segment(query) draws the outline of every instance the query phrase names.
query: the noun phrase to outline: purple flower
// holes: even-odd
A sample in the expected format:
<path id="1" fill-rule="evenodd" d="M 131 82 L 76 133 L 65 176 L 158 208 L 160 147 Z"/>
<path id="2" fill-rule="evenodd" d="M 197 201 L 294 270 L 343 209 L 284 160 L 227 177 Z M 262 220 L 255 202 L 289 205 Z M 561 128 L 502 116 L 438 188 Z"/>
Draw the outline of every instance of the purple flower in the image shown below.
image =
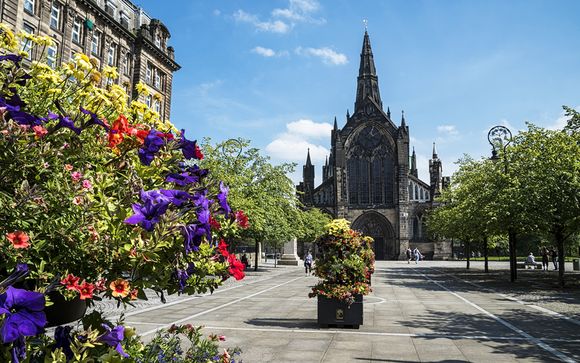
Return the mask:
<path id="1" fill-rule="evenodd" d="M 231 214 L 231 209 L 227 201 L 227 197 L 229 192 L 229 187 L 225 186 L 223 182 L 220 182 L 220 191 L 217 196 L 217 198 L 222 209 L 224 214 L 227 215 Z"/>
<path id="2" fill-rule="evenodd" d="M 5 344 L 14 342 L 20 338 L 26 336 L 36 336 L 44 331 L 44 327 L 47 323 L 45 314 L 43 310 L 45 305 L 45 298 L 43 294 L 36 292 L 19 289 L 9 286 L 4 294 L 0 295 L 0 315 L 4 314 L 4 320 L 0 330 L 0 336 Z"/>
<path id="3" fill-rule="evenodd" d="M 48 120 L 58 119 L 59 121 L 55 127 L 54 127 L 53 131 L 55 131 L 61 128 L 67 128 L 71 130 L 77 134 L 78 135 L 80 135 L 81 131 L 81 129 L 75 126 L 74 121 L 69 118 L 69 117 L 61 115 L 58 115 L 51 112 L 49 112 L 48 116 Z"/>
<path id="4" fill-rule="evenodd" d="M 121 324 L 112 329 L 108 325 L 104 324 L 102 326 L 108 331 L 100 336 L 98 340 L 112 347 L 114 347 L 117 352 L 123 357 L 127 358 L 130 356 L 124 352 L 120 342 L 124 339 L 124 328 Z"/>
<path id="5" fill-rule="evenodd" d="M 22 61 L 22 56 L 14 54 L 8 54 L 6 55 L 1 55 L 0 57 L 0 61 L 2 61 L 7 60 L 12 62 L 17 65 Z"/>
<path id="6" fill-rule="evenodd" d="M 185 289 L 187 286 L 187 280 L 189 277 L 189 275 L 186 270 L 177 269 L 176 274 L 179 286 L 179 292 L 182 293 Z"/>
<path id="7" fill-rule="evenodd" d="M 33 126 L 42 124 L 42 119 L 21 110 L 25 105 L 25 104 L 16 93 L 10 97 L 6 98 L 0 97 L 0 107 L 5 108 L 8 112 L 7 119 L 12 119 L 17 123 L 21 125 L 26 125 Z"/>
<path id="8" fill-rule="evenodd" d="M 210 242 L 211 238 L 211 230 L 209 224 L 205 225 L 193 224 L 189 224 L 182 229 L 182 233 L 184 237 L 184 247 L 186 254 L 188 254 L 199 249 L 199 247 L 202 242 L 204 235 Z"/>
<path id="9" fill-rule="evenodd" d="M 171 182 L 177 185 L 182 186 L 199 182 L 199 177 L 194 175 L 190 175 L 188 172 L 184 172 L 179 174 L 177 173 L 171 173 L 167 175 L 166 180 L 167 182 Z"/>
<path id="10" fill-rule="evenodd" d="M 109 126 L 107 126 L 103 120 L 99 118 L 96 114 L 83 108 L 84 107 L 80 107 L 80 111 L 84 114 L 86 115 L 90 115 L 90 119 L 84 124 L 82 128 L 84 129 L 92 125 L 98 125 L 104 128 L 108 131 L 110 130 Z"/>
<path id="11" fill-rule="evenodd" d="M 130 217 L 124 220 L 124 223 L 131 224 L 138 224 L 147 231 L 151 232 L 164 214 L 169 206 L 170 200 L 157 191 L 141 191 L 141 196 L 142 204 L 134 203 L 132 207 L 134 214 Z"/>
<path id="12" fill-rule="evenodd" d="M 70 346 L 71 344 L 71 338 L 70 333 L 72 329 L 72 326 L 59 326 L 55 328 L 54 336 L 55 342 L 54 349 L 62 348 L 62 350 L 66 356 L 68 360 L 72 359 L 73 353 Z"/>
<path id="13" fill-rule="evenodd" d="M 184 191 L 180 190 L 165 190 L 163 189 L 159 191 L 163 195 L 168 198 L 168 200 L 176 206 L 179 207 L 184 203 L 194 198 L 190 195 L 190 194 Z"/>
<path id="14" fill-rule="evenodd" d="M 160 133 L 154 129 L 151 129 L 149 133 L 145 138 L 143 146 L 138 150 L 138 154 L 141 162 L 144 165 L 149 166 L 153 160 L 155 155 L 165 143 L 165 140 L 159 135 Z"/>
<path id="15" fill-rule="evenodd" d="M 10 286 L 16 282 L 20 280 L 29 274 L 29 269 L 27 264 L 25 263 L 18 263 L 16 267 L 16 269 L 13 273 L 0 283 L 0 290 L 1 292 L 3 288 Z"/>
<path id="16" fill-rule="evenodd" d="M 200 159 L 200 155 L 198 147 L 196 144 L 196 140 L 192 141 L 185 138 L 185 131 L 183 128 L 181 131 L 181 138 L 179 142 L 179 148 L 181 149 L 185 159 Z"/>

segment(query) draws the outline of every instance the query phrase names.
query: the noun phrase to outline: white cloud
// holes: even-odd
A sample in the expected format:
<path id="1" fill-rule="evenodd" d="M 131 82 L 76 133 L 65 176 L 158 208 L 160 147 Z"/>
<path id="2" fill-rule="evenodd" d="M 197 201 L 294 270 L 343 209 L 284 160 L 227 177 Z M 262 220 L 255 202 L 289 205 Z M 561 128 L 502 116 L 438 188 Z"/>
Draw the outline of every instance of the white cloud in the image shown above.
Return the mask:
<path id="1" fill-rule="evenodd" d="M 320 166 L 324 161 L 329 152 L 327 148 L 314 142 L 314 140 L 320 139 L 328 142 L 332 128 L 330 123 L 319 123 L 306 119 L 300 119 L 286 124 L 287 131 L 279 135 L 271 142 L 267 145 L 265 149 L 272 158 L 279 160 L 296 162 L 302 165 L 305 161 L 309 149 L 312 162 Z"/>
<path id="2" fill-rule="evenodd" d="M 213 11 L 213 15 L 215 16 L 219 16 L 221 15 L 221 11 L 218 9 L 214 9 Z"/>
<path id="3" fill-rule="evenodd" d="M 276 33 L 287 33 L 291 29 L 290 25 L 289 25 L 284 22 L 279 20 L 269 21 L 264 22 L 260 20 L 258 16 L 253 14 L 248 13 L 240 9 L 233 14 L 234 19 L 239 22 L 248 23 L 253 25 L 256 29 L 260 31 L 264 31 Z"/>
<path id="4" fill-rule="evenodd" d="M 253 52 L 257 54 L 261 55 L 265 57 L 272 57 L 276 55 L 276 52 L 273 50 L 269 48 L 265 48 L 260 46 L 257 46 L 251 50 Z"/>
<path id="5" fill-rule="evenodd" d="M 300 119 L 300 120 L 288 123 L 286 126 L 288 133 L 294 135 L 299 135 L 308 138 L 326 138 L 330 137 L 331 131 L 333 126 L 329 123 L 317 123 L 311 120 L 307 119 Z"/>
<path id="6" fill-rule="evenodd" d="M 456 135 L 459 133 L 455 125 L 441 125 L 437 126 L 437 131 L 442 134 L 446 134 L 452 136 L 452 135 Z"/>
<path id="7" fill-rule="evenodd" d="M 551 130 L 555 130 L 562 129 L 566 126 L 568 121 L 571 117 L 570 116 L 566 116 L 565 111 L 562 111 L 558 118 L 552 123 L 545 127 Z M 580 111 L 580 106 L 573 107 L 576 111 Z"/>
<path id="8" fill-rule="evenodd" d="M 288 8 L 277 8 L 272 11 L 271 15 L 274 17 L 283 18 L 296 22 L 305 22 L 312 23 L 323 24 L 327 21 L 323 18 L 316 19 L 312 17 L 312 14 L 317 12 L 320 8 L 320 4 L 315 0 L 290 0 Z"/>
<path id="9" fill-rule="evenodd" d="M 308 56 L 312 56 L 320 58 L 325 64 L 342 65 L 348 63 L 347 56 L 341 53 L 338 53 L 330 48 L 326 47 L 320 48 L 305 48 L 299 47 L 295 49 L 295 53 L 299 55 Z"/>

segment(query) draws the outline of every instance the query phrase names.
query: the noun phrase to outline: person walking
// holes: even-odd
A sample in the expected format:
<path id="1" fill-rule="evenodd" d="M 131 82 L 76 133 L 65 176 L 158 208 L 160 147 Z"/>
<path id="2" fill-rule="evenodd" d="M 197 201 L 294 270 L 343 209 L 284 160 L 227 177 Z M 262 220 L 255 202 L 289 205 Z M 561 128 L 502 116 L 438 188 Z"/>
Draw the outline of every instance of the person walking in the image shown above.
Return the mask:
<path id="1" fill-rule="evenodd" d="M 413 254 L 415 259 L 415 263 L 418 264 L 419 259 L 420 261 L 421 255 L 421 254 L 419 250 L 417 249 L 419 248 L 415 248 L 413 251 Z"/>
<path id="2" fill-rule="evenodd" d="M 550 252 L 550 256 L 551 256 L 554 267 L 554 270 L 558 270 L 558 254 L 554 248 L 551 248 Z"/>
<path id="3" fill-rule="evenodd" d="M 542 260 L 542 269 L 546 271 L 548 271 L 549 261 L 549 255 L 548 251 L 546 247 L 543 247 L 541 252 Z"/>
<path id="4" fill-rule="evenodd" d="M 412 258 L 412 252 L 410 248 L 407 248 L 406 252 L 406 256 L 408 263 L 409 265 Z"/>
<path id="5" fill-rule="evenodd" d="M 312 255 L 310 251 L 308 251 L 306 256 L 304 260 L 305 271 L 306 275 L 307 275 L 312 272 L 312 265 L 313 259 Z"/>

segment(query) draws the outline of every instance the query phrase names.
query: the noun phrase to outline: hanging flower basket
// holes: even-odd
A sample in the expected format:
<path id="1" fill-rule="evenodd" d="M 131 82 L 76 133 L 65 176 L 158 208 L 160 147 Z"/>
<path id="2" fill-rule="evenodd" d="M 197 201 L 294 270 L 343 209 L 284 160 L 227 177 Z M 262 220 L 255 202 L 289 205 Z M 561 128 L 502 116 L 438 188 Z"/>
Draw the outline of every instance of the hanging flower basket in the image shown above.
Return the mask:
<path id="1" fill-rule="evenodd" d="M 86 300 L 81 300 L 79 296 L 77 296 L 71 300 L 66 300 L 59 292 L 53 291 L 46 294 L 53 304 L 45 308 L 45 312 L 47 320 L 47 327 L 53 327 L 70 323 L 78 320 L 85 316 L 87 308 L 87 304 Z"/>

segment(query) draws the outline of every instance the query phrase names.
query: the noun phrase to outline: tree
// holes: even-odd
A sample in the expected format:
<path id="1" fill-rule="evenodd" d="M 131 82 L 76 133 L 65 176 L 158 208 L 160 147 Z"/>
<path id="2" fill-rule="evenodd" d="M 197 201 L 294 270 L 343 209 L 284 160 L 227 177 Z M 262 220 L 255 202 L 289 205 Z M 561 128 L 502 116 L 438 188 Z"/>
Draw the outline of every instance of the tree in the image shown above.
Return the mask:
<path id="1" fill-rule="evenodd" d="M 205 168 L 210 168 L 216 179 L 221 180 L 230 187 L 229 202 L 234 210 L 238 209 L 246 211 L 251 226 L 246 230 L 241 232 L 240 238 L 254 240 L 256 245 L 256 269 L 259 258 L 258 253 L 258 244 L 265 241 L 277 249 L 292 237 L 300 237 L 304 230 L 302 222 L 302 211 L 298 208 L 299 204 L 292 181 L 286 175 L 292 172 L 295 166 L 287 163 L 276 165 L 271 164 L 268 157 L 262 156 L 257 148 L 250 148 L 250 141 L 241 139 L 234 139 L 219 143 L 214 146 L 209 139 L 205 139 L 202 148 L 206 155 L 201 165 Z"/>

